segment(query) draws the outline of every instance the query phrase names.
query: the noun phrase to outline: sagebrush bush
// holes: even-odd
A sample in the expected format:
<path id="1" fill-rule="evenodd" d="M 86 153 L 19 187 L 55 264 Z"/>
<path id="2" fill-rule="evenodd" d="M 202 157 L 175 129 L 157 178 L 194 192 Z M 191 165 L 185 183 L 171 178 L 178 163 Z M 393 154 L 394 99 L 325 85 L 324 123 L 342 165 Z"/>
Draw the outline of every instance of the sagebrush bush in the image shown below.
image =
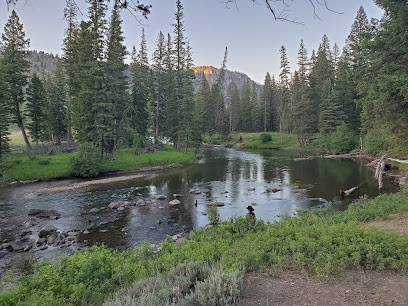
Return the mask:
<path id="1" fill-rule="evenodd" d="M 99 149 L 91 144 L 87 143 L 79 145 L 79 150 L 78 154 L 70 159 L 70 169 L 72 174 L 76 176 L 83 177 L 94 177 L 98 175 L 100 170 L 101 164 L 101 158 Z"/>
<path id="2" fill-rule="evenodd" d="M 266 143 L 272 141 L 272 137 L 271 134 L 267 133 L 261 133 L 260 136 L 260 141 L 261 139 L 262 143 Z"/>

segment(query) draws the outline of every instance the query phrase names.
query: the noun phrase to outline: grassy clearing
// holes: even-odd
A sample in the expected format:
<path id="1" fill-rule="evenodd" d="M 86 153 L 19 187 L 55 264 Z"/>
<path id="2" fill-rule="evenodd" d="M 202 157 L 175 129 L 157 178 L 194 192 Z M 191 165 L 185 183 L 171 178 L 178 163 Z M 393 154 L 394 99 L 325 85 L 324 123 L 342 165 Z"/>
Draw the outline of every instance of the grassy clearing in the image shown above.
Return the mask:
<path id="1" fill-rule="evenodd" d="M 245 217 L 238 217 L 209 228 L 191 232 L 188 240 L 182 243 L 175 243 L 170 239 L 162 243 L 160 252 L 146 244 L 122 253 L 110 250 L 105 247 L 93 247 L 63 258 L 56 262 L 45 260 L 35 266 L 32 274 L 21 277 L 14 288 L 6 292 L 0 293 L 0 305 L 38 305 L 40 300 L 42 305 L 76 305 L 81 304 L 96 305 L 114 297 L 115 293 L 128 288 L 139 288 L 137 282 L 148 277 L 155 277 L 159 273 L 167 273 L 182 263 L 194 261 L 216 266 L 221 265 L 226 273 L 242 270 L 275 273 L 291 267 L 299 268 L 307 272 L 323 276 L 338 274 L 350 269 L 408 271 L 408 236 L 365 226 L 363 222 L 378 218 L 385 218 L 390 214 L 408 211 L 408 189 L 396 194 L 382 195 L 372 200 L 365 198 L 353 204 L 345 212 L 336 212 L 330 207 L 324 210 L 300 212 L 297 217 L 285 217 L 279 222 L 267 224 L 260 220 L 254 225 L 252 219 Z M 173 278 L 174 284 L 178 286 L 177 279 Z"/>
<path id="2" fill-rule="evenodd" d="M 21 130 L 17 129 L 12 129 L 10 132 L 9 138 L 10 140 L 9 144 L 11 147 L 16 146 L 25 146 L 25 144 L 24 139 L 22 135 Z M 29 141 L 31 141 L 31 139 L 28 134 Z"/>
<path id="3" fill-rule="evenodd" d="M 6 156 L 0 166 L 0 173 L 2 173 L 5 181 L 19 181 L 39 179 L 48 179 L 64 177 L 68 177 L 71 175 L 70 164 L 70 159 L 74 153 L 66 154 L 57 154 L 52 156 L 34 155 L 23 155 L 17 154 Z M 168 165 L 175 164 L 191 163 L 195 161 L 195 155 L 192 151 L 185 154 L 178 152 L 171 148 L 167 148 L 166 150 L 158 152 L 139 155 L 139 156 L 134 155 L 132 150 L 119 150 L 115 156 L 114 160 L 110 162 L 104 162 L 101 168 L 101 172 L 123 171 L 130 171 L 139 169 L 143 167 Z"/>
<path id="4" fill-rule="evenodd" d="M 228 145 L 232 145 L 238 142 L 241 135 L 243 140 L 243 148 L 249 148 L 272 149 L 286 147 L 299 147 L 296 135 L 284 133 L 282 143 L 280 140 L 280 132 L 268 132 L 272 137 L 272 141 L 264 143 L 260 140 L 261 133 L 234 132 L 232 132 L 229 139 L 227 143 L 223 143 L 219 135 L 215 135 L 212 137 L 208 136 L 204 138 L 204 142 L 206 143 L 219 145 L 224 144 Z"/>

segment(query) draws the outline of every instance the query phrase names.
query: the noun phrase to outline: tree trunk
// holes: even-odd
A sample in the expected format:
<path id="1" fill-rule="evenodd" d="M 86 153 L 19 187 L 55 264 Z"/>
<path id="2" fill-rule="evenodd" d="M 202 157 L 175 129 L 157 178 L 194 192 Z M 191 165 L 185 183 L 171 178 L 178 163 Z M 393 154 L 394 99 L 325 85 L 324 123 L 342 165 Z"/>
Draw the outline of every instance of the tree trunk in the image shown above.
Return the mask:
<path id="1" fill-rule="evenodd" d="M 155 134 L 156 139 L 158 139 L 159 135 L 159 101 L 157 101 L 156 108 L 156 119 Z"/>
<path id="2" fill-rule="evenodd" d="M 20 127 L 25 143 L 28 150 L 31 150 L 32 148 L 28 139 L 24 126 L 23 120 L 21 118 L 17 119 L 19 120 L 18 124 Z"/>

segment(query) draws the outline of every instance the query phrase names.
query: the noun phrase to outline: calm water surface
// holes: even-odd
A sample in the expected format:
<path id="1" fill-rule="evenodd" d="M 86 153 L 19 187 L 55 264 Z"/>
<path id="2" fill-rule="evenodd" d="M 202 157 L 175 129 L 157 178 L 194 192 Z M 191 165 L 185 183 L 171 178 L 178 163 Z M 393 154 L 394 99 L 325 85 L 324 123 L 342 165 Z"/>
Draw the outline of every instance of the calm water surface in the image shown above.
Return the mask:
<path id="1" fill-rule="evenodd" d="M 57 220 L 46 220 L 43 224 L 54 224 L 59 230 L 72 229 L 83 230 L 88 228 L 91 233 L 78 241 L 88 240 L 82 245 L 89 245 L 102 242 L 111 247 L 123 249 L 137 245 L 143 242 L 158 243 L 168 235 L 203 227 L 208 224 L 207 216 L 203 216 L 206 204 L 212 201 L 224 202 L 225 206 L 218 209 L 222 220 L 246 213 L 245 206 L 253 204 L 257 218 L 272 222 L 278 220 L 280 216 L 293 214 L 296 210 L 321 207 L 332 201 L 334 209 L 344 210 L 351 201 L 366 193 L 370 197 L 378 196 L 377 182 L 373 179 L 374 171 L 365 166 L 366 161 L 347 159 L 329 159 L 310 156 L 310 152 L 275 150 L 237 151 L 232 149 L 217 148 L 202 150 L 202 157 L 199 163 L 187 167 L 151 173 L 142 178 L 59 192 L 47 191 L 47 189 L 75 184 L 80 180 L 63 180 L 0 188 L 0 226 L 3 230 L 0 234 L 0 241 L 13 239 L 5 229 L 14 226 L 21 226 L 28 218 L 27 214 L 30 208 L 55 209 L 61 213 L 61 218 Z M 91 208 L 106 207 L 111 201 L 133 200 L 152 199 L 154 203 L 141 207 L 132 207 L 120 213 L 106 209 L 101 216 L 88 214 Z M 348 198 L 344 199 L 340 196 L 340 190 L 345 190 L 361 184 L 363 185 Z M 185 195 L 180 199 L 182 204 L 170 207 L 168 203 L 175 193 Z M 396 186 L 386 180 L 382 192 L 396 192 Z M 154 199 L 157 194 L 165 194 L 168 199 L 163 201 Z M 104 218 L 111 217 L 113 213 L 115 222 L 105 223 Z M 189 194 L 190 189 L 200 190 L 201 194 Z M 266 192 L 271 188 L 280 189 L 276 192 Z M 108 230 L 101 234 L 100 229 Z M 197 201 L 197 207 L 193 204 Z"/>

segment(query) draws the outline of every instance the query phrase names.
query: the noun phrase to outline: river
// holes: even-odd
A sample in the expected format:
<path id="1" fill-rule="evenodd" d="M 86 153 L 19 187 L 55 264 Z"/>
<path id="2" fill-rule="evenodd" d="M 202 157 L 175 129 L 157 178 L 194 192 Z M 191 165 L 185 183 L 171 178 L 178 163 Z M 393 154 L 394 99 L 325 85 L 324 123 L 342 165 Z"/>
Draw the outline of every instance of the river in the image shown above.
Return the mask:
<path id="1" fill-rule="evenodd" d="M 117 175 L 90 180 L 79 179 L 59 180 L 21 185 L 12 185 L 0 188 L 0 242 L 5 243 L 18 239 L 22 230 L 27 229 L 27 221 L 34 220 L 31 233 L 23 239 L 35 242 L 38 237 L 38 231 L 41 226 L 52 225 L 60 231 L 77 231 L 76 243 L 69 248 L 51 246 L 42 251 L 34 245 L 28 252 L 19 253 L 2 250 L 3 256 L 0 260 L 0 273 L 17 264 L 19 259 L 39 258 L 67 252 L 90 245 L 103 243 L 112 248 L 123 249 L 135 246 L 145 242 L 156 244 L 163 240 L 166 236 L 201 228 L 208 224 L 208 219 L 204 212 L 207 204 L 213 201 L 222 202 L 225 206 L 217 208 L 222 221 L 231 217 L 246 214 L 246 205 L 253 205 L 257 218 L 272 222 L 279 220 L 280 216 L 292 215 L 299 209 L 321 208 L 331 201 L 335 210 L 344 210 L 350 202 L 365 194 L 372 198 L 379 194 L 377 183 L 373 178 L 375 171 L 365 166 L 366 160 L 321 158 L 310 152 L 286 150 L 259 150 L 243 151 L 221 148 L 202 149 L 199 162 L 193 165 L 150 173 L 145 173 L 141 176 Z M 57 210 L 61 215 L 57 220 L 40 219 L 28 216 L 28 211 L 33 208 Z M 136 201 L 140 199 L 153 201 L 143 206 L 132 206 L 120 212 L 106 208 L 108 204 L 117 201 Z M 339 191 L 361 185 L 349 198 L 342 198 Z M 386 179 L 382 192 L 397 192 L 397 186 Z M 168 202 L 174 198 L 172 194 L 181 194 L 179 205 L 169 206 Z M 103 209 L 94 215 L 88 212 L 93 208 Z M 167 195 L 167 200 L 157 200 L 156 195 Z"/>

